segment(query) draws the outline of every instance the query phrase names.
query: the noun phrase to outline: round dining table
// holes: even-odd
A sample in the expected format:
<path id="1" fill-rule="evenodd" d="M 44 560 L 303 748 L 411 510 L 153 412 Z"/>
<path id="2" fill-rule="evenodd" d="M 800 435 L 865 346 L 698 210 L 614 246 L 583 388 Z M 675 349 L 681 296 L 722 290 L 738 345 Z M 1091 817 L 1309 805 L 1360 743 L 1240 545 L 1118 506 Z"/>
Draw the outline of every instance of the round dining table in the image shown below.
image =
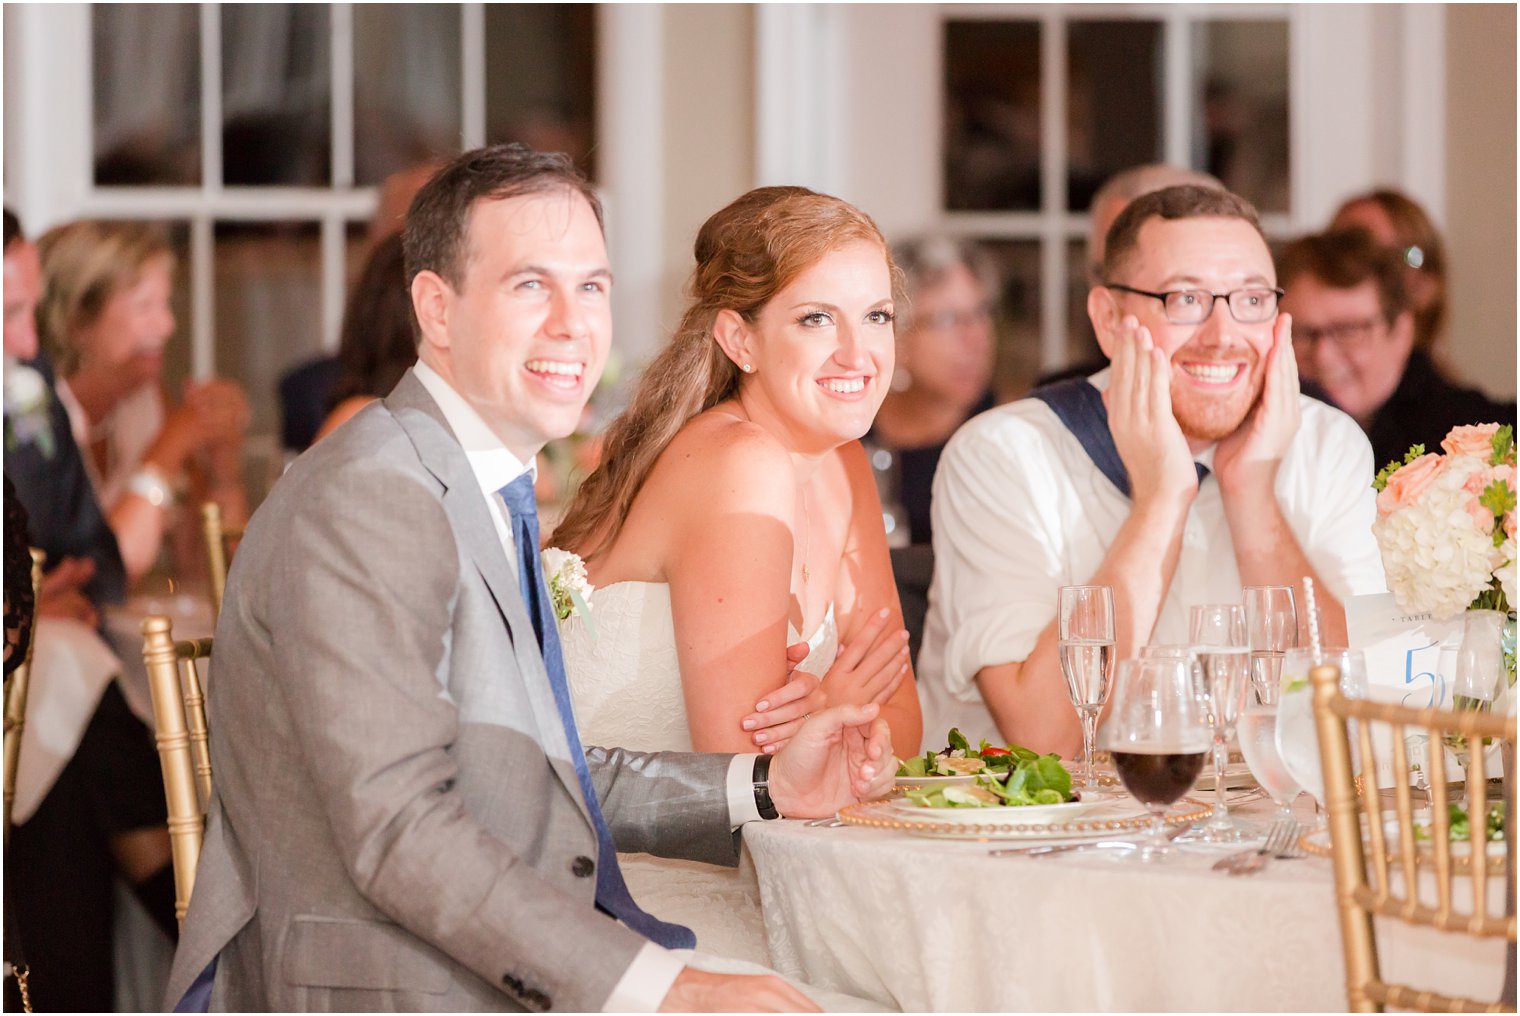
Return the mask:
<path id="1" fill-rule="evenodd" d="M 744 837 L 757 869 L 772 965 L 788 977 L 906 1011 L 1346 1011 L 1347 1001 L 1331 862 L 1322 855 L 1273 860 L 1255 874 L 1232 876 L 1213 867 L 1227 850 L 1189 845 L 1176 862 L 1142 863 L 1121 849 L 997 857 L 995 849 L 1030 845 L 1020 842 L 924 838 L 896 830 L 782 821 L 746 825 Z M 1378 919 L 1378 946 L 1383 976 L 1447 993 L 1497 999 L 1504 978 L 1505 944 L 1501 939 L 1480 940 Z M 1271 803 L 1259 799 L 1236 809 L 1264 825 L 1270 820 Z M 1503 913 L 1503 879 L 1492 879 L 1491 912 Z"/>

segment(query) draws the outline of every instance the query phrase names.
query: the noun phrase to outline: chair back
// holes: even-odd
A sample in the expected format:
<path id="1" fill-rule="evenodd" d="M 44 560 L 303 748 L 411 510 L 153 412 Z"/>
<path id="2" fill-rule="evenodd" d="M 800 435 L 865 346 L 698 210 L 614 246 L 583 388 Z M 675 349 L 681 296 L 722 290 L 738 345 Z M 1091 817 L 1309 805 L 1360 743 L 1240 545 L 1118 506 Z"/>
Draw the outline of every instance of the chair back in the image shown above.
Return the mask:
<path id="1" fill-rule="evenodd" d="M 29 686 L 29 670 L 36 639 L 35 610 L 40 599 L 45 552 L 31 547 L 33 597 L 34 613 L 30 638 L 24 660 L 12 673 L 5 691 L 3 741 L 3 837 L 7 844 L 12 825 L 12 813 L 17 783 L 17 772 L 21 742 L 24 730 Z"/>
<path id="2" fill-rule="evenodd" d="M 205 818 L 212 791 L 212 776 L 204 697 L 196 661 L 211 658 L 213 638 L 174 641 L 170 617 L 154 615 L 143 620 L 144 658 L 154 708 L 157 746 L 162 768 L 175 881 L 175 913 L 182 923 L 190 902 L 205 828 Z"/>
<path id="3" fill-rule="evenodd" d="M 203 532 L 207 555 L 213 615 L 219 615 L 224 595 L 230 560 L 237 543 L 242 537 L 242 529 L 229 529 L 224 526 L 220 507 L 215 501 L 208 501 L 201 505 Z"/>
<path id="4" fill-rule="evenodd" d="M 1453 841 L 1445 746 L 1448 739 L 1497 744 L 1512 753 L 1516 742 L 1516 718 L 1479 712 L 1416 708 L 1343 696 L 1337 667 L 1323 666 L 1311 670 L 1313 702 L 1322 763 L 1350 1011 L 1379 1012 L 1388 1006 L 1434 1012 L 1513 1012 L 1513 1004 L 1438 994 L 1383 979 L 1378 962 L 1374 916 L 1478 938 L 1501 937 L 1516 942 L 1516 915 L 1490 912 L 1489 890 L 1494 878 L 1506 878 L 1508 897 L 1513 900 L 1515 872 L 1511 853 L 1488 848 L 1486 779 L 1480 747 L 1465 779 L 1467 800 L 1482 802 L 1469 824 L 1471 842 Z M 1425 765 L 1429 791 L 1429 815 L 1418 815 L 1411 786 L 1408 737 L 1428 737 Z M 1392 792 L 1377 789 L 1378 760 L 1391 761 Z M 1502 797 L 1507 813 L 1513 815 L 1516 788 L 1507 780 Z M 1353 736 L 1364 776 L 1359 780 L 1352 767 Z"/>

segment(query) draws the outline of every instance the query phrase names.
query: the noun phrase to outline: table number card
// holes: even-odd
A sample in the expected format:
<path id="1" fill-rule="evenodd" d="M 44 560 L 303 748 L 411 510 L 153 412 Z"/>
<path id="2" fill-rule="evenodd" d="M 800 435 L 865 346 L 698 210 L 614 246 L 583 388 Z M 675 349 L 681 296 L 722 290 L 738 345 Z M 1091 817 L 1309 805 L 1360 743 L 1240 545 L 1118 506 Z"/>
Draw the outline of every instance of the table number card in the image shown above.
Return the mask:
<path id="1" fill-rule="evenodd" d="M 1366 661 L 1370 696 L 1375 700 L 1395 702 L 1413 708 L 1451 708 L 1450 691 L 1455 676 L 1457 655 L 1463 632 L 1463 616 L 1438 621 L 1427 613 L 1410 613 L 1400 609 L 1391 593 L 1352 597 L 1346 604 L 1349 647 L 1363 652 Z M 1374 725 L 1380 759 L 1378 786 L 1393 786 L 1393 776 L 1387 748 L 1388 728 L 1383 725 Z M 1412 759 L 1423 758 L 1428 750 L 1427 738 L 1411 736 L 1407 745 Z M 1448 780 L 1461 780 L 1462 771 L 1453 752 L 1446 751 Z M 1495 751 L 1485 760 L 1488 776 L 1502 776 L 1502 763 Z"/>

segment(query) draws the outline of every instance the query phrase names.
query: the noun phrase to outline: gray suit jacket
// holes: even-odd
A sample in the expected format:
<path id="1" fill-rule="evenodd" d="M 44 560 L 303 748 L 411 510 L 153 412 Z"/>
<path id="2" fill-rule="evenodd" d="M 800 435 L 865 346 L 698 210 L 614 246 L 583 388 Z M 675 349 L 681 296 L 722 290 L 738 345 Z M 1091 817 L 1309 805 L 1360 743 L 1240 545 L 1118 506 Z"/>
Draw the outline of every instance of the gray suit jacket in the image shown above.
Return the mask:
<path id="1" fill-rule="evenodd" d="M 208 686 L 215 791 L 198 878 L 168 988 L 171 1006 L 212 958 L 221 955 L 212 1008 L 240 1010 L 598 1010 L 645 940 L 594 909 L 596 843 L 529 616 L 466 457 L 422 384 L 410 372 L 383 403 L 372 405 L 295 463 L 251 521 L 231 571 Z M 724 785 L 729 756 L 592 749 L 587 758 L 607 820 L 620 848 L 732 865 L 738 860 Z"/>

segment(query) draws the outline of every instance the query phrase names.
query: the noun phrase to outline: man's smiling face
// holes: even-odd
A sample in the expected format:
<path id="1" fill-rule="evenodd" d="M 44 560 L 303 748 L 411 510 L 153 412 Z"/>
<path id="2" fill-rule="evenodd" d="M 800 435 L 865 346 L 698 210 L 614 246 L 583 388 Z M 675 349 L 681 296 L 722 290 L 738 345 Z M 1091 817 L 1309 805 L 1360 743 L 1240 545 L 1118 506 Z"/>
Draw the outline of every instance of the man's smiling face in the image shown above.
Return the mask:
<path id="1" fill-rule="evenodd" d="M 1124 315 L 1134 315 L 1171 362 L 1171 397 L 1174 414 L 1185 436 L 1196 442 L 1216 442 L 1239 428 L 1260 397 L 1267 355 L 1272 345 L 1275 317 L 1254 325 L 1236 322 L 1225 299 L 1216 300 L 1209 318 L 1198 324 L 1175 325 L 1168 320 L 1162 300 L 1109 289 L 1116 311 L 1111 322 L 1097 328 L 1110 356 L 1109 342 L 1118 341 L 1117 323 Z M 1251 223 L 1238 218 L 1202 217 L 1168 220 L 1157 217 L 1147 220 L 1138 231 L 1136 247 L 1110 281 L 1152 292 L 1201 289 L 1222 295 L 1243 288 L 1275 286 L 1275 269 L 1266 244 Z"/>

